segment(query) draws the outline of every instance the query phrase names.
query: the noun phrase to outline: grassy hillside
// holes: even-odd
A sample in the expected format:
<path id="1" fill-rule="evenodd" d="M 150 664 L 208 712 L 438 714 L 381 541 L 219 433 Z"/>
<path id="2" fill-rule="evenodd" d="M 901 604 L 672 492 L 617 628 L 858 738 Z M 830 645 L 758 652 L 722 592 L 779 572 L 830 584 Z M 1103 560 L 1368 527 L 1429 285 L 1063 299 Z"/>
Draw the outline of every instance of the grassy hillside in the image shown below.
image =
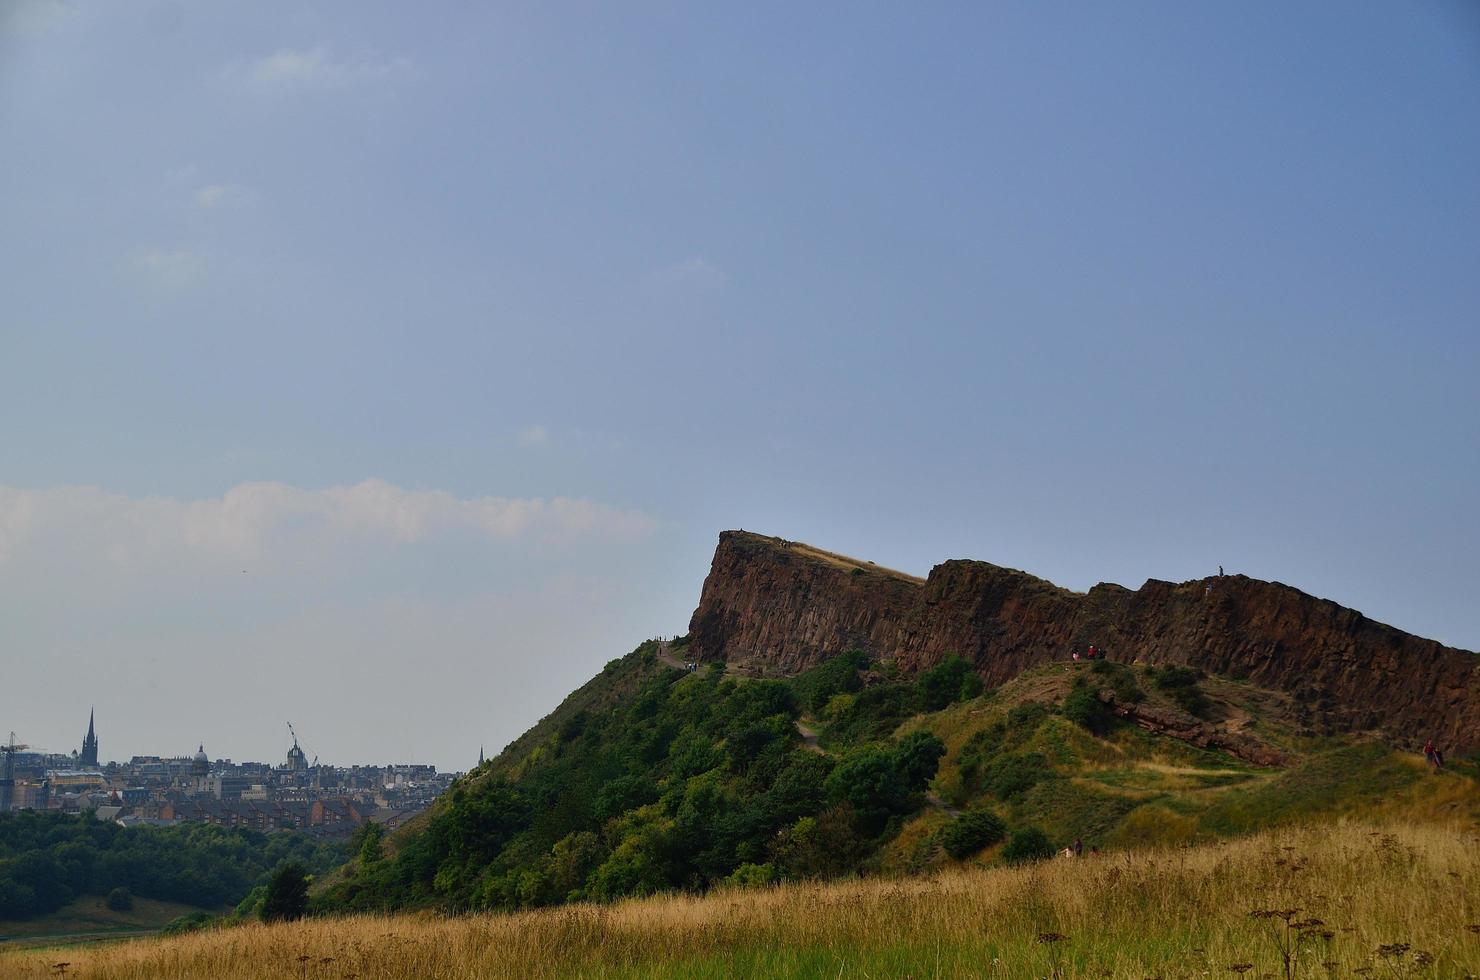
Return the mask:
<path id="1" fill-rule="evenodd" d="M 1288 823 L 1352 816 L 1461 821 L 1480 829 L 1480 786 L 1469 769 L 1434 776 L 1420 758 L 1362 738 L 1320 738 L 1299 728 L 1284 696 L 1239 683 L 1207 677 L 1194 681 L 1202 701 L 1200 717 L 1183 710 L 1184 690 L 1158 688 L 1156 671 L 1137 667 L 1065 663 L 1032 670 L 992 694 L 905 720 L 897 733 L 925 730 L 938 735 L 949 748 L 933 785 L 944 802 L 958 809 L 989 808 L 1011 823 L 1040 826 L 1059 847 L 1078 838 L 1087 846 L 1114 849 L 1152 844 L 1206 841 Z M 1180 739 L 1150 733 L 1108 712 L 1104 719 L 1071 720 L 1069 706 L 1076 690 L 1087 687 L 1114 696 L 1116 689 L 1162 716 L 1172 715 L 1212 738 L 1236 729 L 1245 744 L 1288 759 L 1287 766 L 1257 765 L 1222 750 L 1202 748 Z M 886 849 L 882 863 L 888 871 L 912 871 L 952 863 L 937 845 L 949 818 L 937 811 L 916 817 Z M 986 849 L 975 860 L 990 863 L 996 852 Z M 813 721 L 826 738 L 827 717 Z"/>
<path id="2" fill-rule="evenodd" d="M 704 896 L 669 896 L 504 915 L 345 917 L 241 928 L 67 951 L 74 972 L 96 980 L 345 977 L 373 980 L 556 977 L 615 978 L 718 978 L 730 976 L 1012 978 L 1068 977 L 1333 976 L 1458 977 L 1480 973 L 1480 851 L 1473 831 L 1452 826 L 1360 823 L 1342 820 L 1190 847 L 1158 847 L 1076 860 L 1058 859 L 1020 868 L 958 868 L 907 880 L 880 879 L 713 891 Z M 0 975 L 47 977 L 57 954 L 0 953 Z"/>
<path id="3" fill-rule="evenodd" d="M 357 860 L 319 889 L 314 902 L 320 912 L 516 909 L 744 884 L 937 870 L 962 865 L 1030 861 L 1077 842 L 1087 851 L 1207 841 L 1280 825 L 1350 815 L 1480 821 L 1480 783 L 1461 775 L 1427 773 L 1420 761 L 1358 739 L 1325 739 L 1301 728 L 1288 698 L 1178 668 L 1160 670 L 1101 663 L 1048 665 L 987 693 L 965 663 L 953 658 L 912 680 L 859 654 L 844 655 L 790 680 L 750 680 L 711 666 L 692 673 L 682 669 L 682 650 L 649 643 L 611 665 L 498 757 L 454 786 L 422 821 L 397 837 L 388 855 Z"/>

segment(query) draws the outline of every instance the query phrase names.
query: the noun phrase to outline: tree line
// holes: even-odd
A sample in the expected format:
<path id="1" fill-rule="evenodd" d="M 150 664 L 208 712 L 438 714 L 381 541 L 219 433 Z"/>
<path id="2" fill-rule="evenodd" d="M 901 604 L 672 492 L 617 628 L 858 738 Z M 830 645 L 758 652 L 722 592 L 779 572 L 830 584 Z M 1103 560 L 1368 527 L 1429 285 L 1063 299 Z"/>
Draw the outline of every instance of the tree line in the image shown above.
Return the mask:
<path id="1" fill-rule="evenodd" d="M 126 827 L 95 819 L 91 814 L 73 815 L 44 811 L 24 810 L 0 814 L 0 919 L 20 919 L 49 913 L 86 894 L 107 897 L 119 907 L 131 896 L 178 902 L 210 909 L 236 904 L 280 865 L 293 861 L 312 871 L 324 871 L 344 861 L 343 845 L 319 842 L 292 832 L 265 833 L 243 828 L 227 829 L 195 821 L 168 827 Z"/>

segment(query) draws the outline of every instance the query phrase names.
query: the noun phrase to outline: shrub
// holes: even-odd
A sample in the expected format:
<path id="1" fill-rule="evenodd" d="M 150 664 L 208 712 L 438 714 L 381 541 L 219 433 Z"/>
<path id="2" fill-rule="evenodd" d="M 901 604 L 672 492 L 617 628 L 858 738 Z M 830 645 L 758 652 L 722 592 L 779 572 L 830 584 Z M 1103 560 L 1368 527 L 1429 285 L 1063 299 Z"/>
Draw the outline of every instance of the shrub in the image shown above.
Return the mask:
<path id="1" fill-rule="evenodd" d="M 1036 753 L 1001 758 L 985 770 L 982 781 L 983 788 L 1004 801 L 1010 801 L 1021 795 L 1050 775 L 1049 763 L 1043 755 Z"/>
<path id="2" fill-rule="evenodd" d="M 894 756 L 907 789 L 912 792 L 924 790 L 937 773 L 939 761 L 946 753 L 945 745 L 936 735 L 928 731 L 915 731 L 904 737 L 895 748 Z"/>
<path id="3" fill-rule="evenodd" d="M 1102 735 L 1112 730 L 1118 720 L 1109 704 L 1102 701 L 1097 690 L 1089 684 L 1077 683 L 1065 699 L 1063 706 L 1063 714 L 1068 720 L 1097 735 Z"/>
<path id="4" fill-rule="evenodd" d="M 763 864 L 743 863 L 724 879 L 725 883 L 736 887 L 749 888 L 763 887 L 775 884 L 780 881 L 780 874 L 775 865 L 768 863 Z"/>
<path id="5" fill-rule="evenodd" d="M 643 776 L 627 775 L 610 780 L 599 789 L 592 804 L 592 815 L 599 825 L 627 811 L 652 802 L 658 798 L 658 788 L 651 780 Z"/>
<path id="6" fill-rule="evenodd" d="M 1019 744 L 1034 733 L 1040 724 L 1049 714 L 1048 710 L 1042 703 L 1031 701 L 1013 707 L 1007 714 L 1005 724 L 1007 736 L 1005 744 L 1011 746 Z"/>
<path id="7" fill-rule="evenodd" d="M 886 737 L 919 709 L 919 695 L 915 685 L 896 683 L 885 683 L 862 689 L 844 709 L 834 714 L 828 728 L 828 736 L 835 743 L 848 745 Z"/>
<path id="8" fill-rule="evenodd" d="M 928 711 L 940 710 L 956 700 L 975 696 L 981 692 L 981 680 L 977 677 L 974 684 L 969 684 L 969 679 L 976 677 L 970 664 L 958 656 L 949 655 L 937 665 L 924 672 L 920 677 L 918 684 L 924 709 Z"/>
<path id="9" fill-rule="evenodd" d="M 815 714 L 822 711 L 834 696 L 859 691 L 863 685 L 859 673 L 868 667 L 869 660 L 867 655 L 861 651 L 853 650 L 832 658 L 798 676 L 793 683 L 800 700 L 807 709 Z"/>
<path id="10" fill-rule="evenodd" d="M 943 847 L 950 856 L 958 860 L 965 858 L 1003 839 L 1006 833 L 1006 827 L 1000 818 L 988 810 L 971 810 L 963 813 L 942 831 L 941 839 Z"/>
<path id="11" fill-rule="evenodd" d="M 1145 699 L 1145 694 L 1137 684 L 1133 673 L 1127 669 L 1119 669 L 1112 676 L 1111 683 L 1117 704 L 1132 704 L 1139 703 Z"/>
<path id="12" fill-rule="evenodd" d="M 198 931 L 213 926 L 217 923 L 218 917 L 208 912 L 201 911 L 180 916 L 170 921 L 159 931 L 162 936 L 176 936 Z"/>
<path id="13" fill-rule="evenodd" d="M 133 909 L 133 900 L 132 895 L 128 888 L 120 886 L 114 888 L 107 894 L 106 901 L 107 908 L 114 911 L 127 911 Z"/>
<path id="14" fill-rule="evenodd" d="M 1153 668 L 1148 674 L 1157 688 L 1167 694 L 1170 699 L 1189 714 L 1200 717 L 1205 715 L 1210 705 L 1206 697 L 1197 685 L 1203 675 L 1201 671 L 1186 666 L 1168 666 L 1160 669 Z"/>
<path id="15" fill-rule="evenodd" d="M 293 921 L 302 918 L 307 909 L 308 881 L 305 869 L 294 861 L 280 867 L 273 875 L 267 886 L 267 891 L 261 911 L 261 917 L 264 922 Z"/>
<path id="16" fill-rule="evenodd" d="M 1014 831 L 1001 852 L 1002 857 L 1008 864 L 1018 864 L 1045 859 L 1053 856 L 1054 849 L 1047 836 L 1041 829 L 1029 826 Z"/>

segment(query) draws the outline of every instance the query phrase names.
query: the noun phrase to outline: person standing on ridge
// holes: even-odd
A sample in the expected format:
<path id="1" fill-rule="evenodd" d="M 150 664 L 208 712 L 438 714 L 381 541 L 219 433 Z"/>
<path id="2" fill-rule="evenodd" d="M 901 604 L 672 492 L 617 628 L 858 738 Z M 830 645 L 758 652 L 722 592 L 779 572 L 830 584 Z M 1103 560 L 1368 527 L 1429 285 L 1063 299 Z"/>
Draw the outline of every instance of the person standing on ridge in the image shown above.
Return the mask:
<path id="1" fill-rule="evenodd" d="M 1224 577 L 1224 570 L 1221 564 L 1218 567 L 1218 577 L 1220 578 Z"/>

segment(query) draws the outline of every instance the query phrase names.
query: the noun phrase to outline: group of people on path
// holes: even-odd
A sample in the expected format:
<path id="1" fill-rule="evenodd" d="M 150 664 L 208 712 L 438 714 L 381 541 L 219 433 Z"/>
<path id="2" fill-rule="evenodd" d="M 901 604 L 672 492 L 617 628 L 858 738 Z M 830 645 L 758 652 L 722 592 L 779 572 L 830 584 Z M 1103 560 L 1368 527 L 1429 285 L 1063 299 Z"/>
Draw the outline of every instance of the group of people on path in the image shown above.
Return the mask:
<path id="1" fill-rule="evenodd" d="M 1077 648 L 1071 654 L 1073 661 L 1077 662 L 1082 659 L 1090 660 L 1103 659 L 1107 658 L 1104 650 L 1096 647 L 1094 644 L 1090 644 L 1086 652 L 1082 655 Z"/>

